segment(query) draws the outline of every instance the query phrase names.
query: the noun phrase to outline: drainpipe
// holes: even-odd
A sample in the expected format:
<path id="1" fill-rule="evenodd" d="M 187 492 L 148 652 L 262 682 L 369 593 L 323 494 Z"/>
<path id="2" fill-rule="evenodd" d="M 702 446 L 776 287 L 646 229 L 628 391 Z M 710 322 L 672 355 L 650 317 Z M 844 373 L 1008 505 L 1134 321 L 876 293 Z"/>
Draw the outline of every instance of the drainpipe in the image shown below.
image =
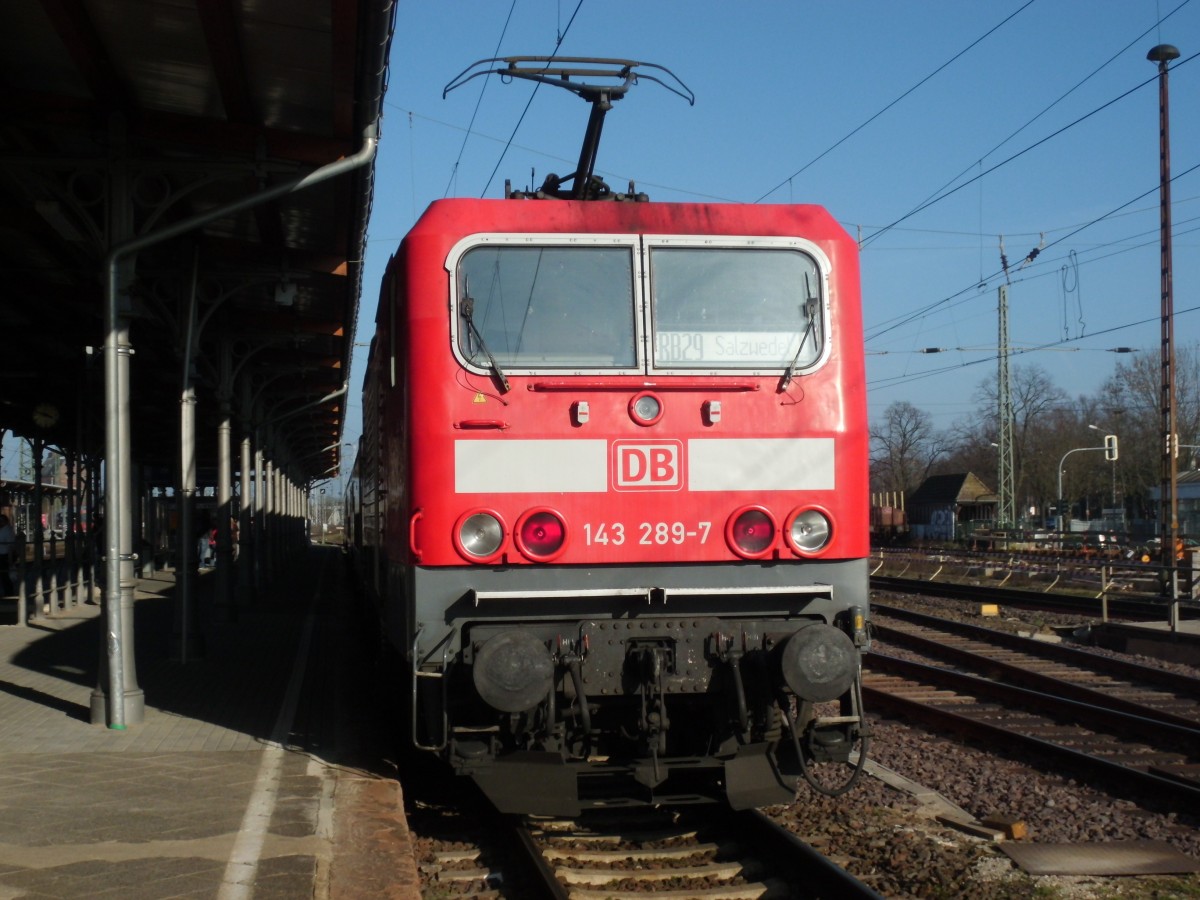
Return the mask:
<path id="1" fill-rule="evenodd" d="M 104 353 L 106 445 L 105 539 L 107 544 L 105 599 L 105 649 L 108 667 L 108 728 L 124 730 L 128 719 L 135 724 L 143 719 L 145 701 L 139 690 L 131 699 L 138 706 L 128 715 L 125 707 L 126 665 L 132 674 L 133 650 L 124 637 L 126 613 L 131 613 L 134 593 L 132 538 L 132 482 L 120 461 L 128 459 L 131 447 L 128 399 L 129 354 L 133 351 L 128 341 L 128 317 L 121 314 L 120 301 L 123 290 L 120 268 L 122 261 L 140 251 L 181 236 L 212 221 L 247 210 L 286 195 L 310 188 L 347 172 L 367 166 L 373 161 L 378 141 L 376 121 L 364 129 L 362 145 L 356 153 L 321 167 L 306 175 L 132 239 L 111 249 L 105 257 Z"/>

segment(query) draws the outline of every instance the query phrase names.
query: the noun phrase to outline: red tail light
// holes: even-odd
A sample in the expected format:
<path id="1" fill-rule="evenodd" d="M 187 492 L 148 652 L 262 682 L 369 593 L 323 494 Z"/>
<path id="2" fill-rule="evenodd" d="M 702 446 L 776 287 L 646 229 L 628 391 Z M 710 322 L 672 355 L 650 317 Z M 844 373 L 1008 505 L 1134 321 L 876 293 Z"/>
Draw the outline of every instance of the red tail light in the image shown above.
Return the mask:
<path id="1" fill-rule="evenodd" d="M 737 554 L 747 558 L 757 558 L 767 555 L 774 545 L 776 534 L 776 523 L 767 510 L 757 507 L 750 507 L 740 511 L 730 518 L 726 527 L 726 541 Z"/>
<path id="2" fill-rule="evenodd" d="M 517 544 L 523 554 L 536 561 L 547 561 L 557 556 L 565 547 L 567 535 L 566 525 L 560 516 L 551 510 L 539 509 L 527 512 L 517 524 Z"/>

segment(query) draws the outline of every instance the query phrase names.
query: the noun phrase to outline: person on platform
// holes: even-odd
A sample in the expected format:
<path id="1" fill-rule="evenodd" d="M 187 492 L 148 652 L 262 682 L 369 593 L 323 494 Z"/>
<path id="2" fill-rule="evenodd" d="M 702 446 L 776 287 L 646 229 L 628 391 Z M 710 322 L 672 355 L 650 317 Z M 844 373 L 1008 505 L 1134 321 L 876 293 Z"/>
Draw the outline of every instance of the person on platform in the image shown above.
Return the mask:
<path id="1" fill-rule="evenodd" d="M 210 517 L 206 511 L 201 517 L 197 537 L 197 550 L 196 563 L 199 568 L 211 567 L 212 563 L 211 555 L 215 552 L 215 541 L 213 547 L 210 551 L 210 536 L 215 530 L 212 525 Z"/>

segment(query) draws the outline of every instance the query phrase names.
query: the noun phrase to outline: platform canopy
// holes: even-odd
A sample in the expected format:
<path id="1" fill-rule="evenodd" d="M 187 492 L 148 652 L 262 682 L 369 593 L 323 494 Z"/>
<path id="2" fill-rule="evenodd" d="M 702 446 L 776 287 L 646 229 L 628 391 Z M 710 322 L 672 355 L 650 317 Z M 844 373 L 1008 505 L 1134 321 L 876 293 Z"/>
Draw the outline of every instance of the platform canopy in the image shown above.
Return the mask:
<path id="1" fill-rule="evenodd" d="M 132 457 L 169 475 L 178 457 L 181 389 L 189 376 L 196 386 L 197 445 L 202 472 L 215 453 L 213 433 L 225 402 L 236 429 L 272 423 L 276 443 L 301 480 L 316 478 L 340 465 L 350 363 L 362 283 L 362 261 L 373 186 L 373 159 L 344 173 L 239 209 L 238 204 L 359 154 L 380 120 L 394 7 L 392 0 L 22 0 L 0 4 L 0 86 L 5 111 L 0 126 L 0 429 L 99 456 L 104 448 L 105 257 L 115 248 L 146 240 L 145 246 L 120 260 L 121 314 L 129 314 L 131 439 Z M 208 214 L 210 221 L 162 241 L 155 237 Z"/>

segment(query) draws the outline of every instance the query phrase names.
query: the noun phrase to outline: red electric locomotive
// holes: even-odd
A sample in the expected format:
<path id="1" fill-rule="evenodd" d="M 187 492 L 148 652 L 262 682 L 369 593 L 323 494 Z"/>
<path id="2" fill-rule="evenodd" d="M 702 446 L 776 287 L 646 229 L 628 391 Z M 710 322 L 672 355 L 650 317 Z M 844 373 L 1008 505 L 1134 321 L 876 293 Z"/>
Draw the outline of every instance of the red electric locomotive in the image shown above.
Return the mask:
<path id="1" fill-rule="evenodd" d="M 859 659 L 867 640 L 868 445 L 856 244 L 822 208 L 800 205 L 660 204 L 599 189 L 604 199 L 447 200 L 434 203 L 405 238 L 384 277 L 364 393 L 364 431 L 353 482 L 353 546 L 390 642 L 403 653 L 410 740 L 475 779 L 502 811 L 572 815 L 591 805 L 727 800 L 735 808 L 791 801 L 800 773 L 821 790 L 808 765 L 866 756 Z"/>

